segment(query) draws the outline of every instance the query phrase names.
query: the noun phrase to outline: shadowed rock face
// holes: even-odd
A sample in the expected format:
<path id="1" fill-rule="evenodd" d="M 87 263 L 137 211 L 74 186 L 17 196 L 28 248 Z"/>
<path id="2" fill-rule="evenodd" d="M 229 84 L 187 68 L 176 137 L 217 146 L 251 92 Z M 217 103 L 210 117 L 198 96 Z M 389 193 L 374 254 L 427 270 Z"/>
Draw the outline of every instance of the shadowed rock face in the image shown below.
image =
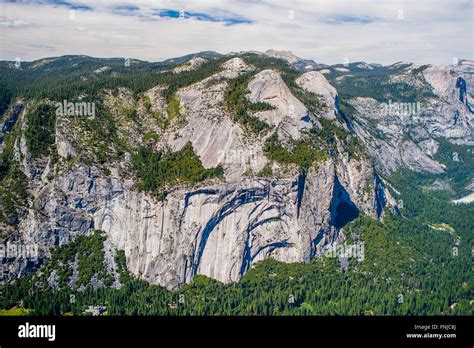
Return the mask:
<path id="1" fill-rule="evenodd" d="M 359 210 L 351 200 L 348 193 L 340 183 L 338 178 L 336 177 L 334 184 L 334 194 L 331 207 L 333 214 L 331 224 L 336 228 L 341 228 L 348 223 L 356 218 L 359 214 Z"/>
<path id="2" fill-rule="evenodd" d="M 205 168 L 223 165 L 225 178 L 205 181 L 195 185 L 178 185 L 169 188 L 165 200 L 159 201 L 135 188 L 133 177 L 126 173 L 130 163 L 130 155 L 112 164 L 108 176 L 97 166 L 76 162 L 56 173 L 46 157 L 39 163 L 31 160 L 23 136 L 17 140 L 15 147 L 25 173 L 30 180 L 29 186 L 34 203 L 21 220 L 17 230 L 10 238 L 25 243 L 39 243 L 42 257 L 48 256 L 51 246 L 69 242 L 79 235 L 88 234 L 95 229 L 105 230 L 110 248 L 125 251 L 128 267 L 132 273 L 152 283 L 174 289 L 191 280 L 197 274 L 203 274 L 224 282 L 237 281 L 257 261 L 270 257 L 285 262 L 306 262 L 322 254 L 327 246 L 342 241 L 341 228 L 360 214 L 380 219 L 385 206 L 396 206 L 374 168 L 374 161 L 385 171 L 390 172 L 404 166 L 417 170 L 442 171 L 443 167 L 433 159 L 438 146 L 434 136 L 442 136 L 455 141 L 472 142 L 472 120 L 469 77 L 457 75 L 447 68 L 429 66 L 422 74 L 437 96 L 428 100 L 435 110 L 422 110 L 419 123 L 410 128 L 410 138 L 404 137 L 408 126 L 404 119 L 379 114 L 380 102 L 368 97 L 354 98 L 349 101 L 358 112 L 350 125 L 371 156 L 350 156 L 340 142 L 330 158 L 314 164 L 303 174 L 291 166 L 282 171 L 282 165 L 270 161 L 264 153 L 265 142 L 274 131 L 283 139 L 299 140 L 304 132 L 323 118 L 335 120 L 338 113 L 338 94 L 321 73 L 314 71 L 301 75 L 296 82 L 301 88 L 319 97 L 327 105 L 318 115 L 308 115 L 308 109 L 291 92 L 276 70 L 259 71 L 249 83 L 247 97 L 250 102 L 267 102 L 275 108 L 251 114 L 275 127 L 269 133 L 259 136 L 247 134 L 225 106 L 224 93 L 228 85 L 228 80 L 255 69 L 239 57 L 233 57 L 224 63 L 220 72 L 177 91 L 181 117 L 160 132 L 154 148 L 178 151 L 189 142 Z M 67 120 L 59 116 L 56 127 L 56 146 L 59 156 L 66 158 L 80 152 L 77 146 L 80 135 L 71 130 Z M 166 102 L 159 92 L 163 85 L 146 92 L 151 101 L 151 109 L 166 115 Z M 20 260 L 12 260 L 13 274 L 22 274 L 32 266 Z M 263 178 L 256 176 L 269 163 L 278 175 Z M 390 81 L 408 81 L 417 86 L 419 82 L 408 76 L 390 76 Z M 17 120 L 23 133 L 27 126 L 23 110 Z"/>

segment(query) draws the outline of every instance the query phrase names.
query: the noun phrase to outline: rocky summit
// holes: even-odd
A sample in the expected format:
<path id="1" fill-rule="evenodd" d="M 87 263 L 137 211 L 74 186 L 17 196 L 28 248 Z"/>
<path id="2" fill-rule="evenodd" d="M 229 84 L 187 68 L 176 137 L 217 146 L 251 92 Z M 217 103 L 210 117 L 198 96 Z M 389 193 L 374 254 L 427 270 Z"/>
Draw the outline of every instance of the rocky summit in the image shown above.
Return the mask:
<path id="1" fill-rule="evenodd" d="M 128 272 L 149 282 L 177 290 L 199 274 L 227 283 L 238 281 L 258 261 L 269 258 L 287 263 L 308 262 L 350 237 L 343 228 L 360 214 L 382 222 L 387 214 L 401 214 L 395 187 L 389 182 L 390 175 L 401 170 L 442 174 L 446 167 L 436 157 L 441 142 L 460 145 L 474 145 L 473 127 L 474 117 L 473 89 L 474 61 L 460 60 L 457 66 L 422 65 L 401 63 L 385 66 L 360 62 L 343 65 L 325 65 L 296 57 L 291 52 L 270 50 L 266 52 L 241 52 L 224 55 L 209 52 L 157 63 L 92 58 L 84 56 L 65 56 L 24 63 L 19 68 L 8 62 L 0 62 L 0 74 L 8 87 L 1 105 L 0 132 L 0 235 L 5 245 L 38 245 L 38 258 L 6 257 L 5 283 L 40 268 L 50 257 L 54 249 L 99 230 L 104 232 L 105 260 L 109 271 L 117 270 L 116 254 L 123 250 Z M 72 114 L 59 110 L 56 103 L 76 105 Z M 94 103 L 94 113 L 83 112 L 82 103 Z M 49 278 L 50 285 L 57 282 L 58 274 L 53 272 Z M 78 266 L 72 262 L 73 274 Z"/>

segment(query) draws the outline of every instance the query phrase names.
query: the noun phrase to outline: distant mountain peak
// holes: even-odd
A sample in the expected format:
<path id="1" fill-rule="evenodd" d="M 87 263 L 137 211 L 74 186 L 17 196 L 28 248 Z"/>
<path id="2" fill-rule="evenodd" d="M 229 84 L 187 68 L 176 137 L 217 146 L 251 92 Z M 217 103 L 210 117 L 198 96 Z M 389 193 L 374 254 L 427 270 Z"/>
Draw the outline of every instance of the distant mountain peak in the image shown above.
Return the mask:
<path id="1" fill-rule="evenodd" d="M 282 59 L 286 61 L 293 66 L 298 70 L 302 72 L 307 71 L 315 70 L 327 66 L 324 64 L 318 63 L 313 60 L 308 59 L 304 59 L 297 56 L 290 51 L 282 50 L 268 49 L 264 54 L 268 56 L 274 58 Z"/>
<path id="2" fill-rule="evenodd" d="M 276 58 L 279 58 L 287 60 L 290 64 L 292 64 L 302 59 L 293 54 L 291 51 L 270 49 L 265 52 L 266 55 Z"/>

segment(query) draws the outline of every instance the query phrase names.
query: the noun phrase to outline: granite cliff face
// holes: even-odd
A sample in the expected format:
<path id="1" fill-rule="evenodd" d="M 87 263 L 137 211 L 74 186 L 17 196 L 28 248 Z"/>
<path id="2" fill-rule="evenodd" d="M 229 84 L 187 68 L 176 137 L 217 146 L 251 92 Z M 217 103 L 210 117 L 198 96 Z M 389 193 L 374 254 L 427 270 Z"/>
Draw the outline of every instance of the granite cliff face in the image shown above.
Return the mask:
<path id="1" fill-rule="evenodd" d="M 126 134 L 132 143 L 143 145 L 143 132 L 152 130 L 160 136 L 150 145 L 157 150 L 180 151 L 189 142 L 205 168 L 223 166 L 223 178 L 208 179 L 195 184 L 183 183 L 167 186 L 165 198 L 160 200 L 148 192 L 137 190 L 135 175 L 130 169 L 131 154 L 127 153 L 102 165 L 82 160 L 70 160 L 84 150 L 80 121 L 61 116 L 56 119 L 55 141 L 59 162 L 46 157 L 32 159 L 25 139 L 26 115 L 33 102 L 20 101 L 11 114 L 20 131 L 13 146 L 28 181 L 29 201 L 21 213 L 18 225 L 13 228 L 1 227 L 8 233 L 5 241 L 39 245 L 40 258 L 36 263 L 19 258 L 8 260 L 11 279 L 40 264 L 54 246 L 69 242 L 79 235 L 89 234 L 96 229 L 105 231 L 110 250 L 124 250 L 129 271 L 147 281 L 174 289 L 191 280 L 197 274 L 203 274 L 224 282 L 237 281 L 256 261 L 271 257 L 284 262 L 306 262 L 319 255 L 330 245 L 341 242 L 344 238 L 341 228 L 359 214 L 365 214 L 375 219 L 383 218 L 384 207 L 395 208 L 396 204 L 385 187 L 375 168 L 375 164 L 365 151 L 354 156 L 349 153 L 341 139 L 335 139 L 336 147 L 323 159 L 315 162 L 304 172 L 291 164 L 285 165 L 269 159 L 265 145 L 274 132 L 283 143 L 303 141 L 312 127 L 321 128 L 323 118 L 347 130 L 354 127 L 351 137 L 358 137 L 366 146 L 367 152 L 383 163 L 385 168 L 394 169 L 403 164 L 429 170 L 443 170 L 428 154 L 436 148 L 429 137 L 423 139 L 425 147 L 418 142 L 415 147 L 395 156 L 403 147 L 415 146 L 401 142 L 380 142 L 363 123 L 376 117 L 384 134 L 398 134 L 403 124 L 391 125 L 391 120 L 379 117 L 371 112 L 373 100 L 351 100 L 361 119 L 348 125 L 341 121 L 337 91 L 319 71 L 304 72 L 294 83 L 324 103 L 318 114 L 312 114 L 285 83 L 279 71 L 272 69 L 259 70 L 239 56 L 225 60 L 217 72 L 199 81 L 178 89 L 175 94 L 180 114 L 166 127 L 161 127 L 155 115 L 168 119 L 172 111 L 160 92 L 165 86 L 157 86 L 143 93 L 150 99 L 150 105 L 145 108 L 142 100 L 134 104 L 130 93 L 123 88 L 117 96 L 104 92 L 104 104 L 109 106 L 119 135 Z M 468 92 L 458 92 L 467 89 L 453 77 L 445 87 L 440 85 L 442 71 L 429 68 L 423 73 L 440 97 L 433 99 L 443 114 L 438 113 L 430 131 L 445 137 L 464 137 L 469 133 Z M 248 84 L 246 97 L 249 103 L 268 103 L 272 108 L 252 112 L 252 116 L 269 124 L 272 129 L 263 135 L 250 134 L 234 117 L 225 105 L 225 92 L 231 80 L 250 72 L 254 73 Z M 177 68 L 176 74 L 199 69 L 206 61 L 199 59 Z M 133 123 L 123 117 L 119 111 L 133 104 L 138 113 Z M 457 112 L 458 122 L 451 127 L 446 118 Z M 272 175 L 256 174 L 268 167 L 272 169 Z M 382 146 L 377 153 L 372 150 Z"/>
<path id="2" fill-rule="evenodd" d="M 29 210 L 19 227 L 21 241 L 29 243 L 38 243 L 45 253 L 52 245 L 65 243 L 77 236 L 98 229 L 105 231 L 113 247 L 125 251 L 130 271 L 152 282 L 172 288 L 191 280 L 195 274 L 204 274 L 225 282 L 238 280 L 253 262 L 270 256 L 285 262 L 306 262 L 320 253 L 324 247 L 340 238 L 338 230 L 347 220 L 347 208 L 352 209 L 355 215 L 359 210 L 375 218 L 379 217 L 386 198 L 381 185 L 369 163 L 336 163 L 330 159 L 309 171 L 307 175 L 277 179 L 243 178 L 240 182 L 211 184 L 173 189 L 164 202 L 157 202 L 146 194 L 137 192 L 131 184 L 112 176 L 108 178 L 93 168 L 77 165 L 42 187 L 35 198 L 35 210 Z"/>

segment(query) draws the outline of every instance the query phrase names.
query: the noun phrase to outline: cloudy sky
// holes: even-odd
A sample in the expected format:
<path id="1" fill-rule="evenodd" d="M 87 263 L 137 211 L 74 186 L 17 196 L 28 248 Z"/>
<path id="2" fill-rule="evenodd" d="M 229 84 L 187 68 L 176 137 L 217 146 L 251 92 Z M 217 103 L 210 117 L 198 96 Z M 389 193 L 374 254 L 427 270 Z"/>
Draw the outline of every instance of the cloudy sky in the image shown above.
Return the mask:
<path id="1" fill-rule="evenodd" d="M 127 57 L 155 61 L 205 50 L 213 50 L 222 53 L 246 50 L 264 51 L 268 49 L 289 50 L 298 56 L 329 64 L 342 63 L 344 59 L 388 64 L 399 61 L 426 63 L 451 64 L 454 58 L 474 59 L 474 0 L 413 0 L 409 1 L 387 0 L 304 0 L 298 1 L 214 0 L 178 1 L 143 0 L 0 0 L 0 60 L 28 60 L 68 54 L 83 54 L 99 57 Z"/>

